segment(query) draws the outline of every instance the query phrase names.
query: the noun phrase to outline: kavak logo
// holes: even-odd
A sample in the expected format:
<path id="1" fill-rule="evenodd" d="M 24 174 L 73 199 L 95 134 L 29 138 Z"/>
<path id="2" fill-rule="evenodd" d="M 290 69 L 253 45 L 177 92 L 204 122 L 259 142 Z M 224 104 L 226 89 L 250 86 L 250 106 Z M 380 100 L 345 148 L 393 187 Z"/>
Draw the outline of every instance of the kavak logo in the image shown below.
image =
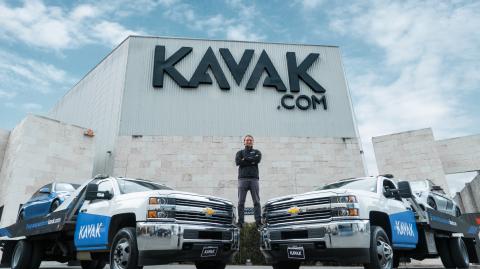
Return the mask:
<path id="1" fill-rule="evenodd" d="M 319 59 L 319 53 L 311 53 L 298 65 L 295 52 L 286 52 L 289 86 L 289 93 L 277 70 L 266 51 L 263 49 L 246 84 L 245 90 L 255 90 L 264 72 L 266 73 L 266 77 L 263 82 L 263 87 L 274 87 L 279 93 L 283 93 L 278 109 L 284 108 L 290 110 L 297 108 L 301 110 L 316 109 L 321 106 L 325 111 L 327 108 L 326 91 L 308 72 L 309 68 Z M 201 84 L 213 84 L 212 79 L 208 72 L 210 69 L 221 90 L 230 90 L 230 85 L 212 48 L 208 47 L 189 81 L 174 67 L 178 63 L 193 51 L 193 47 L 182 47 L 167 58 L 165 46 L 155 46 L 153 78 L 153 87 L 159 88 L 163 88 L 164 78 L 165 74 L 172 78 L 174 82 L 182 88 L 196 88 Z M 222 58 L 234 79 L 236 84 L 240 85 L 251 62 L 255 51 L 251 49 L 246 49 L 238 63 L 234 58 L 228 48 L 220 48 L 219 51 Z M 312 91 L 312 95 L 300 94 L 300 80 L 304 82 Z"/>
<path id="2" fill-rule="evenodd" d="M 78 235 L 78 239 L 101 238 L 101 230 L 103 226 L 103 223 L 96 223 L 98 224 L 93 224 L 83 225 L 80 227 L 80 231 Z"/>
<path id="3" fill-rule="evenodd" d="M 412 237 L 416 235 L 415 234 L 413 230 L 413 225 L 414 224 L 405 222 L 399 221 L 395 221 L 395 227 L 397 234 L 404 236 L 408 236 Z"/>

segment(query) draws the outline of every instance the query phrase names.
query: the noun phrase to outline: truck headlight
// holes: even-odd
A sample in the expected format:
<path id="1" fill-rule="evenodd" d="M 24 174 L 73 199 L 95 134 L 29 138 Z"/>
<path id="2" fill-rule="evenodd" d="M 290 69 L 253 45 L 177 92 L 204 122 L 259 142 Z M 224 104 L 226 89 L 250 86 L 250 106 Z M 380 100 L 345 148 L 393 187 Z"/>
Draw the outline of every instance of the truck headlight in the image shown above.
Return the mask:
<path id="1" fill-rule="evenodd" d="M 357 196 L 351 195 L 347 195 L 349 196 L 339 196 L 331 197 L 331 202 L 334 203 L 357 203 L 358 201 L 356 197 Z"/>
<path id="2" fill-rule="evenodd" d="M 350 208 L 343 207 L 339 208 L 336 208 L 332 210 L 332 217 L 344 217 L 355 216 L 359 216 L 359 209 L 357 208 Z"/>
<path id="3" fill-rule="evenodd" d="M 174 198 L 162 197 L 150 197 L 148 201 L 149 205 L 173 205 L 175 204 L 175 200 Z"/>
<path id="4" fill-rule="evenodd" d="M 161 210 L 148 210 L 147 213 L 147 218 L 150 219 L 167 218 L 174 218 L 175 216 L 174 212 Z"/>

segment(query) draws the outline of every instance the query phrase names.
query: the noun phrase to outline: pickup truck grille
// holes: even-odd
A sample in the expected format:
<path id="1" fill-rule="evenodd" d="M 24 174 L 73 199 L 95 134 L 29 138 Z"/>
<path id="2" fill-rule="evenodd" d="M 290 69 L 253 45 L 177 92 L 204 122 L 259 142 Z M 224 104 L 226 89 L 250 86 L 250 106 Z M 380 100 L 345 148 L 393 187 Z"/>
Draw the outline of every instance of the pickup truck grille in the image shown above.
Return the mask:
<path id="1" fill-rule="evenodd" d="M 267 218 L 266 220 L 268 224 L 275 224 L 295 222 L 308 221 L 323 220 L 327 220 L 331 218 L 332 217 L 331 210 L 329 209 L 323 209 L 321 210 L 316 210 L 304 212 L 301 212 L 296 215 L 292 215 L 287 213 L 270 216 L 269 217 L 267 213 Z"/>
<path id="2" fill-rule="evenodd" d="M 287 209 L 291 207 L 297 207 L 310 206 L 315 205 L 328 204 L 331 202 L 330 197 L 325 197 L 321 198 L 316 198 L 303 200 L 295 201 L 291 201 L 282 203 L 274 204 L 270 204 L 266 206 L 266 211 L 274 211 L 283 209 Z"/>
<path id="3" fill-rule="evenodd" d="M 207 216 L 203 213 L 187 212 L 182 212 L 176 211 L 175 214 L 175 219 L 181 221 L 203 222 L 219 224 L 232 224 L 233 220 L 232 218 L 232 214 L 226 215 L 219 215 Z"/>
<path id="4" fill-rule="evenodd" d="M 176 198 L 178 199 L 175 199 L 175 204 L 180 206 L 199 207 L 205 208 L 207 207 L 211 208 L 215 210 L 226 211 L 232 211 L 232 206 L 231 206 L 227 204 L 223 204 L 207 202 L 191 200 L 181 199 Z"/>
<path id="5" fill-rule="evenodd" d="M 332 213 L 330 207 L 331 200 L 330 197 L 324 197 L 320 198 L 315 198 L 302 200 L 281 202 L 269 204 L 265 207 L 266 221 L 269 224 L 279 224 L 295 222 L 308 221 L 319 221 L 328 220 L 332 217 Z M 292 207 L 301 207 L 317 206 L 319 205 L 328 205 L 327 208 L 323 207 L 324 208 L 311 209 L 304 212 L 300 212 L 297 214 L 291 214 L 286 211 Z"/>

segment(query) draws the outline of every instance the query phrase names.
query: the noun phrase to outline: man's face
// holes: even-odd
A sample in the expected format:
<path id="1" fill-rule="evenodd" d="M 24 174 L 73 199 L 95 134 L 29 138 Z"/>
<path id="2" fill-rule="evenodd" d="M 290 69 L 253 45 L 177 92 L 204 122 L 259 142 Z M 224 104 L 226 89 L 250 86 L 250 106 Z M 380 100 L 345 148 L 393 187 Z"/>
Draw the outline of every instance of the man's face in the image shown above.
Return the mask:
<path id="1" fill-rule="evenodd" d="M 253 145 L 254 139 L 252 137 L 248 136 L 244 138 L 244 145 L 248 147 L 253 147 Z"/>

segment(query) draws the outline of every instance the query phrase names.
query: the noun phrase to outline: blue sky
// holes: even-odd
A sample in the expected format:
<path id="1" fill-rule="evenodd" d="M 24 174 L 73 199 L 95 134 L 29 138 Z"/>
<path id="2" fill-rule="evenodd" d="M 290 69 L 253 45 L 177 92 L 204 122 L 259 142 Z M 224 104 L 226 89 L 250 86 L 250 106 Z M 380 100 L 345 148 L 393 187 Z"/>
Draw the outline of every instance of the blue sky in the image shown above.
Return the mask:
<path id="1" fill-rule="evenodd" d="M 78 81 L 129 34 L 207 38 L 335 45 L 341 47 L 347 80 L 351 91 L 359 129 L 365 149 L 370 173 L 376 173 L 371 144 L 372 136 L 428 127 L 432 127 L 437 139 L 480 133 L 480 32 L 480 1 L 337 1 L 315 0 L 275 1 L 185 1 L 181 0 L 93 1 L 0 1 L 0 128 L 11 129 L 28 113 L 44 114 Z"/>

